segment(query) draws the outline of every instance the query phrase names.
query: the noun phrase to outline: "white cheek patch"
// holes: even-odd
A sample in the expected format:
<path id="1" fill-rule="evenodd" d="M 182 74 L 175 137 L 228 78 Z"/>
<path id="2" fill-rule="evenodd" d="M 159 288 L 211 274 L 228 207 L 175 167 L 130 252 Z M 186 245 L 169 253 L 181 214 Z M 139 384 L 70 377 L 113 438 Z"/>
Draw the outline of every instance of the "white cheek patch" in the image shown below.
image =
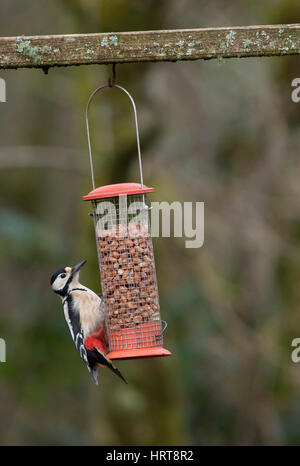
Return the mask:
<path id="1" fill-rule="evenodd" d="M 52 289 L 58 290 L 62 289 L 65 286 L 68 279 L 68 277 L 67 277 L 64 279 L 63 279 L 60 277 L 58 277 L 54 283 L 52 287 L 54 288 Z"/>
<path id="2" fill-rule="evenodd" d="M 60 289 L 60 280 L 56 280 L 53 285 L 53 288 L 57 290 Z"/>

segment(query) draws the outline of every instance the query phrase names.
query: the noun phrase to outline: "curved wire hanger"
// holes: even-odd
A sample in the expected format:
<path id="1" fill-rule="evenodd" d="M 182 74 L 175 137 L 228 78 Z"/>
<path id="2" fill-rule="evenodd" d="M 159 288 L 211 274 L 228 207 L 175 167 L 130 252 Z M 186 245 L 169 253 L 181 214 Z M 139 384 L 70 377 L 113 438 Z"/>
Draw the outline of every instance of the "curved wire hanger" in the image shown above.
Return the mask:
<path id="1" fill-rule="evenodd" d="M 123 87 L 115 83 L 115 65 L 113 65 L 113 78 L 112 80 L 109 78 L 108 84 L 100 86 L 93 91 L 88 100 L 86 108 L 86 126 L 88 142 L 89 154 L 90 165 L 92 182 L 93 189 L 95 189 L 94 170 L 93 165 L 93 161 L 91 145 L 90 133 L 88 117 L 88 113 L 90 104 L 95 94 L 107 87 L 114 87 L 119 89 L 123 91 L 129 98 L 132 104 L 133 109 L 134 113 L 135 124 L 137 144 L 139 167 L 141 186 L 142 190 L 144 186 L 143 179 L 142 163 L 140 143 L 138 123 L 136 106 L 133 98 L 129 92 Z"/>

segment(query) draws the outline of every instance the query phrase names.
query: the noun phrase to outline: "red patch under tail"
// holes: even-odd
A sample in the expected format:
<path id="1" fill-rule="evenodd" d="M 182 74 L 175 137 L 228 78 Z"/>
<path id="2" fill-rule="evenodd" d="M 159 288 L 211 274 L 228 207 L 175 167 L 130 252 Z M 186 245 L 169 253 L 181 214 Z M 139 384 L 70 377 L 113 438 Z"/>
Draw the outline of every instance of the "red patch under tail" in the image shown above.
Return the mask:
<path id="1" fill-rule="evenodd" d="M 91 350 L 95 348 L 99 349 L 102 353 L 106 354 L 108 351 L 108 346 L 105 326 L 103 326 L 100 330 L 96 332 L 85 338 L 84 342 L 86 349 Z"/>

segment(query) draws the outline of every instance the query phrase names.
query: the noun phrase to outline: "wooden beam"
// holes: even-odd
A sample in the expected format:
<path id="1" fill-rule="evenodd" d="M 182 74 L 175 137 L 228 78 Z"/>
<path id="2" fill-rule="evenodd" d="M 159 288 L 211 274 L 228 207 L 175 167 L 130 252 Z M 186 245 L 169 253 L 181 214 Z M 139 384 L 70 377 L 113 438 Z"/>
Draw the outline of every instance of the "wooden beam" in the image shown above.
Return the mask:
<path id="1" fill-rule="evenodd" d="M 219 58 L 273 56 L 292 55 L 300 54 L 300 24 L 253 26 L 239 27 L 193 29 L 183 30 L 168 30 L 133 32 L 57 35 L 6 37 L 0 38 L 0 68 L 4 69 L 15 68 L 46 68 L 56 66 L 144 62 L 190 60 Z"/>

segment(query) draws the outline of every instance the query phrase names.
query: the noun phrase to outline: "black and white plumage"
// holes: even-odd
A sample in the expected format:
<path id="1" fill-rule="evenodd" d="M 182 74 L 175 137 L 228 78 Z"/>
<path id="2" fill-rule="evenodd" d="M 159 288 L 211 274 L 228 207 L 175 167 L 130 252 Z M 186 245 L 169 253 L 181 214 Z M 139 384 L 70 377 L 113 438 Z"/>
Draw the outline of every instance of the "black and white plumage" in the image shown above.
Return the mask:
<path id="1" fill-rule="evenodd" d="M 52 288 L 54 292 L 61 296 L 62 300 L 64 316 L 69 328 L 72 338 L 81 357 L 84 361 L 95 383 L 98 384 L 98 366 L 107 367 L 120 377 L 123 381 L 127 383 L 123 376 L 106 355 L 107 345 L 105 329 L 105 310 L 103 301 L 98 295 L 88 288 L 79 283 L 79 273 L 80 269 L 87 261 L 83 261 L 73 267 L 67 267 L 57 270 L 52 276 L 50 282 Z"/>

